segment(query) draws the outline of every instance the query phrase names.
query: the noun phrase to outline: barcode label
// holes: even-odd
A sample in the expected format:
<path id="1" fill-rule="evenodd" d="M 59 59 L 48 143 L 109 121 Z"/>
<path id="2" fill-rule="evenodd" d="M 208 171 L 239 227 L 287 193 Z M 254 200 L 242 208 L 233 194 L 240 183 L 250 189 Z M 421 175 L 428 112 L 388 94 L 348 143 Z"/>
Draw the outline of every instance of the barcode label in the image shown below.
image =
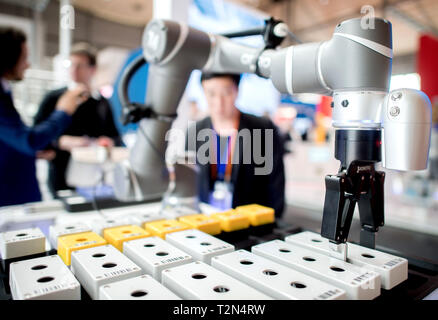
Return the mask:
<path id="1" fill-rule="evenodd" d="M 180 257 L 171 258 L 164 260 L 159 261 L 163 264 L 171 263 L 174 262 L 186 259 L 182 256 L 178 256 Z"/>
<path id="2" fill-rule="evenodd" d="M 34 296 L 36 296 L 46 294 L 53 292 L 59 291 L 70 288 L 71 286 L 71 284 L 64 283 L 62 284 L 57 284 L 52 286 L 46 287 L 39 289 L 35 290 L 32 292 Z"/>
<path id="3" fill-rule="evenodd" d="M 122 275 L 127 274 L 133 271 L 133 269 L 129 268 L 125 268 L 127 269 L 122 269 L 113 271 L 111 272 L 105 273 L 102 275 L 106 278 L 110 278 L 115 277 Z"/>
<path id="4" fill-rule="evenodd" d="M 384 264 L 385 266 L 392 267 L 400 263 L 402 260 L 397 258 L 397 259 L 390 260 L 390 261 Z"/>
<path id="5" fill-rule="evenodd" d="M 84 246 L 97 243 L 97 241 L 87 241 L 89 242 L 84 242 L 73 245 L 76 247 Z"/>
<path id="6" fill-rule="evenodd" d="M 367 272 L 367 273 L 361 275 L 353 279 L 354 280 L 358 282 L 362 282 L 367 280 L 369 278 L 373 276 L 373 275 Z"/>
<path id="7" fill-rule="evenodd" d="M 225 249 L 230 248 L 230 246 L 224 245 L 222 246 L 216 247 L 208 250 L 208 252 L 212 252 L 219 251 Z"/>
<path id="8" fill-rule="evenodd" d="M 327 299 L 334 295 L 338 294 L 339 293 L 341 292 L 337 289 L 335 290 L 330 290 L 318 296 L 319 299 Z"/>
<path id="9" fill-rule="evenodd" d="M 18 237 L 11 239 L 5 241 L 6 243 L 17 242 L 28 240 L 34 239 L 43 238 L 42 236 L 38 235 L 30 235 L 26 236 Z"/>
<path id="10" fill-rule="evenodd" d="M 142 233 L 134 233 L 125 235 L 124 234 L 124 238 L 133 237 L 142 235 Z"/>

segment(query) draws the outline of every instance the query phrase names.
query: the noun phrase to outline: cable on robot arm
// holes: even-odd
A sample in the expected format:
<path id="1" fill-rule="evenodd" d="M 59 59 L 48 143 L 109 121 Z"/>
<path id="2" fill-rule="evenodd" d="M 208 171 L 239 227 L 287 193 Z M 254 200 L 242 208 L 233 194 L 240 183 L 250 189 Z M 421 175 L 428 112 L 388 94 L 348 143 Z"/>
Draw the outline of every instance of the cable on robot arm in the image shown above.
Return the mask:
<path id="1" fill-rule="evenodd" d="M 144 65 L 147 63 L 147 62 L 143 55 L 137 57 L 127 66 L 122 74 L 119 86 L 118 87 L 118 93 L 121 105 L 122 105 L 122 121 L 124 125 L 131 123 L 136 123 L 144 118 L 151 118 L 158 119 L 164 121 L 172 121 L 176 118 L 176 114 L 172 115 L 161 115 L 156 112 L 155 111 L 152 105 L 148 105 L 136 102 L 132 102 L 129 100 L 128 89 L 130 81 L 135 73 Z"/>

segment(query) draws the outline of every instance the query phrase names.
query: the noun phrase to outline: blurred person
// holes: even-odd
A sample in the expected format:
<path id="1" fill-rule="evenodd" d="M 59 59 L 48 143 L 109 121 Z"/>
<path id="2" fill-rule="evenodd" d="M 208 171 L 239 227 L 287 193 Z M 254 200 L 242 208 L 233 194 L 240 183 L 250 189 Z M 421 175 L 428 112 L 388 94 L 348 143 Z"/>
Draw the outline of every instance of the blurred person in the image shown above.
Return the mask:
<path id="1" fill-rule="evenodd" d="M 273 117 L 272 121 L 279 129 L 279 135 L 283 142 L 284 153 L 290 153 L 292 152 L 289 145 L 292 141 L 292 137 L 291 133 L 293 130 L 293 122 L 296 116 L 296 109 L 289 106 L 283 108 L 282 104 L 278 105 Z"/>
<path id="2" fill-rule="evenodd" d="M 193 100 L 190 100 L 189 103 L 189 119 L 192 120 L 198 120 L 199 118 L 200 110 L 199 110 L 197 102 Z"/>
<path id="3" fill-rule="evenodd" d="M 72 46 L 70 54 L 70 77 L 73 82 L 72 87 L 78 84 L 85 86 L 91 93 L 88 99 L 80 105 L 76 113 L 73 115 L 71 123 L 60 138 L 46 146 L 47 153 L 44 158 L 50 161 L 49 166 L 49 175 L 48 182 L 51 193 L 56 199 L 58 190 L 73 189 L 66 183 L 66 173 L 71 154 L 72 149 L 78 147 L 85 147 L 93 145 L 101 145 L 107 147 L 119 146 L 122 145 L 121 137 L 115 125 L 111 108 L 109 102 L 97 92 L 93 92 L 91 88 L 93 78 L 96 72 L 96 51 L 93 47 L 86 43 L 79 43 Z M 68 88 L 65 87 L 49 92 L 42 101 L 35 119 L 36 124 L 40 123 L 46 119 L 51 113 L 57 104 L 60 97 Z"/>
<path id="4" fill-rule="evenodd" d="M 46 120 L 33 127 L 29 127 L 24 124 L 14 106 L 9 81 L 19 81 L 23 79 L 25 70 L 29 67 L 28 58 L 28 51 L 25 34 L 18 29 L 0 27 L 0 42 L 2 46 L 0 53 L 0 76 L 1 80 L 0 87 L 0 206 L 14 205 L 23 203 L 41 201 L 41 195 L 36 175 L 35 159 L 38 153 L 51 141 L 59 137 L 71 122 L 72 117 L 78 106 L 87 96 L 87 89 L 82 85 L 63 93 Z"/>
<path id="5" fill-rule="evenodd" d="M 228 74 L 202 73 L 201 82 L 205 95 L 210 115 L 195 124 L 195 138 L 190 134 L 194 129 L 189 127 L 186 138 L 186 149 L 197 153 L 197 164 L 200 168 L 198 177 L 199 197 L 201 201 L 225 209 L 242 205 L 256 203 L 274 208 L 276 217 L 281 217 L 285 206 L 285 181 L 283 157 L 284 152 L 282 142 L 277 128 L 269 119 L 240 112 L 235 105 L 238 94 L 240 75 Z M 273 141 L 272 155 L 265 154 L 265 156 L 272 156 L 273 160 L 272 170 L 269 174 L 255 175 L 256 164 L 252 160 L 249 164 L 241 159 L 245 157 L 243 143 L 250 143 L 240 138 L 236 138 L 243 129 L 248 129 L 252 138 L 255 129 L 261 129 L 262 139 L 260 148 L 268 153 L 263 142 L 266 129 L 273 129 Z M 213 129 L 215 133 L 216 144 L 211 150 L 217 159 L 216 163 L 212 163 L 200 164 L 198 152 L 205 142 L 198 140 L 198 133 L 204 129 Z M 215 196 L 228 193 L 229 197 L 224 196 L 225 206 L 215 204 Z M 237 144 L 240 155 L 233 155 Z M 250 139 L 252 146 L 254 145 L 254 139 Z M 196 142 L 188 140 L 196 138 Z M 237 163 L 230 159 L 238 159 Z"/>

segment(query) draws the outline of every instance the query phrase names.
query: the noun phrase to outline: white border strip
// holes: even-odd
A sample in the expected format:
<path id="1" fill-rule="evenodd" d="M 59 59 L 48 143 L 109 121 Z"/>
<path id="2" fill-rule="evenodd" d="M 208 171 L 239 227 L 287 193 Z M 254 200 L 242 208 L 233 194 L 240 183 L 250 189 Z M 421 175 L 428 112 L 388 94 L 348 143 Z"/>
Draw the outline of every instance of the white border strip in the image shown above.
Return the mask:
<path id="1" fill-rule="evenodd" d="M 285 64 L 285 80 L 287 91 L 291 94 L 293 94 L 293 71 L 292 73 L 293 65 L 293 53 L 294 47 L 292 46 L 287 49 L 285 59 L 286 59 Z"/>
<path id="2" fill-rule="evenodd" d="M 377 52 L 387 57 L 392 59 L 393 57 L 393 51 L 392 49 L 380 44 L 370 40 L 357 36 L 349 34 L 338 33 L 334 33 L 335 36 L 340 36 L 351 40 L 361 44 L 367 47 L 372 50 Z"/>
<path id="3" fill-rule="evenodd" d="M 159 64 L 159 65 L 163 65 L 167 63 L 174 58 L 178 52 L 179 52 L 185 41 L 187 37 L 189 32 L 189 28 L 188 25 L 179 23 L 180 29 L 180 31 L 178 39 L 174 47 L 165 59 L 162 60 Z"/>
<path id="4" fill-rule="evenodd" d="M 143 201 L 144 199 L 142 191 L 140 187 L 139 182 L 136 175 L 131 166 L 129 160 L 124 160 L 124 162 L 123 163 L 128 171 L 129 176 L 132 183 L 133 190 L 134 194 L 134 197 L 136 201 Z"/>
<path id="5" fill-rule="evenodd" d="M 217 40 L 220 40 L 220 38 L 216 39 L 217 38 L 213 35 L 209 33 L 208 34 L 210 41 L 210 52 L 207 61 L 203 67 L 202 70 L 210 70 L 212 67 L 214 63 L 215 59 L 215 55 L 217 43 Z"/>
<path id="6" fill-rule="evenodd" d="M 329 91 L 333 91 L 326 83 L 322 73 L 321 63 L 322 55 L 323 48 L 326 46 L 327 42 L 325 41 L 318 47 L 317 60 L 317 69 L 318 77 L 320 84 L 324 87 Z"/>

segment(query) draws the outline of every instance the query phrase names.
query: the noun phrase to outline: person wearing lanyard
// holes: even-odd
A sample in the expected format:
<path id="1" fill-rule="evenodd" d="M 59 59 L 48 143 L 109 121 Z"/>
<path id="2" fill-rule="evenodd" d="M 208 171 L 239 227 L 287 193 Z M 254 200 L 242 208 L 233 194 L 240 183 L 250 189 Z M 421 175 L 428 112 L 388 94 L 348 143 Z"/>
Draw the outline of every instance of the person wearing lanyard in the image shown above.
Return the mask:
<path id="1" fill-rule="evenodd" d="M 215 138 L 210 141 L 212 144 L 210 158 L 217 160 L 206 163 L 197 159 L 197 164 L 199 168 L 198 181 L 198 193 L 200 201 L 205 202 L 224 210 L 242 205 L 256 203 L 274 208 L 277 218 L 282 216 L 285 204 L 285 179 L 283 157 L 284 151 L 283 146 L 278 130 L 271 120 L 240 112 L 235 105 L 238 94 L 238 88 L 240 80 L 240 75 L 230 74 L 202 73 L 201 82 L 205 95 L 210 115 L 196 123 L 193 128 L 189 128 L 186 137 L 186 150 L 196 152 L 197 156 L 205 141 L 198 140 L 198 133 L 204 129 L 213 129 Z M 243 129 L 249 130 L 251 137 L 255 129 L 261 129 L 262 135 L 268 130 L 273 130 L 273 150 L 272 154 L 273 162 L 272 170 L 269 174 L 257 175 L 254 169 L 257 165 L 253 161 L 249 163 L 242 161 L 243 144 L 242 140 L 237 138 Z M 192 136 L 190 132 L 196 133 Z M 189 139 L 196 139 L 190 142 Z"/>
<path id="2" fill-rule="evenodd" d="M 18 81 L 24 79 L 24 71 L 28 68 L 26 38 L 25 34 L 18 29 L 0 27 L 0 42 L 2 46 L 0 53 L 0 174 L 0 206 L 14 205 L 42 200 L 36 176 L 35 158 L 42 156 L 41 151 L 48 143 L 62 134 L 71 121 L 71 116 L 83 100 L 87 99 L 88 94 L 85 87 L 79 86 L 73 90 L 67 91 L 59 100 L 55 111 L 49 116 L 47 120 L 36 126 L 30 128 L 24 124 L 14 106 L 9 81 Z"/>
<path id="3" fill-rule="evenodd" d="M 216 142 L 211 150 L 217 153 L 212 157 L 216 156 L 216 162 L 210 165 L 211 171 L 211 178 L 214 183 L 213 191 L 209 194 L 209 203 L 218 208 L 226 210 L 232 207 L 232 200 L 233 186 L 231 182 L 232 164 L 232 155 L 234 148 L 234 140 L 236 135 L 232 133 L 228 136 L 222 136 L 216 133 Z"/>

